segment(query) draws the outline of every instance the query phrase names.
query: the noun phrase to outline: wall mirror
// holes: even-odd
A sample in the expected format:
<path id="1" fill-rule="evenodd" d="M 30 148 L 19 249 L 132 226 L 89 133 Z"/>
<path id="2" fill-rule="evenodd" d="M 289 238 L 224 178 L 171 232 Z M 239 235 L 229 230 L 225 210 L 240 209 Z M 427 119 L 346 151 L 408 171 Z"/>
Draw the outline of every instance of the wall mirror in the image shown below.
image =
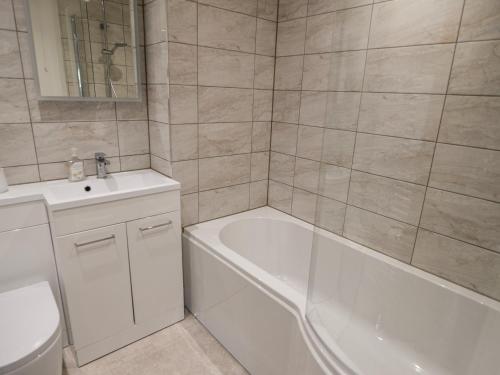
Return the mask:
<path id="1" fill-rule="evenodd" d="M 140 100 L 140 76 L 138 52 L 138 20 L 136 0 L 26 0 L 29 11 L 30 29 L 35 76 L 41 100 L 92 100 L 135 101 Z"/>

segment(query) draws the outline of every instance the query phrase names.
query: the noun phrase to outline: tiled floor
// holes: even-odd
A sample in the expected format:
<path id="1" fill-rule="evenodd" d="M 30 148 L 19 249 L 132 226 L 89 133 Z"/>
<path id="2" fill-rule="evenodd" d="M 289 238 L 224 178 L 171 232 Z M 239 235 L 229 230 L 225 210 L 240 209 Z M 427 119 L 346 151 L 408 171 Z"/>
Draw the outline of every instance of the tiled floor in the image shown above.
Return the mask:
<path id="1" fill-rule="evenodd" d="M 220 375 L 224 374 L 241 375 L 248 373 L 216 340 L 191 314 L 187 313 L 185 320 L 99 359 L 80 368 L 76 367 L 72 353 L 67 347 L 64 352 L 64 366 L 63 375 L 199 375 Z"/>

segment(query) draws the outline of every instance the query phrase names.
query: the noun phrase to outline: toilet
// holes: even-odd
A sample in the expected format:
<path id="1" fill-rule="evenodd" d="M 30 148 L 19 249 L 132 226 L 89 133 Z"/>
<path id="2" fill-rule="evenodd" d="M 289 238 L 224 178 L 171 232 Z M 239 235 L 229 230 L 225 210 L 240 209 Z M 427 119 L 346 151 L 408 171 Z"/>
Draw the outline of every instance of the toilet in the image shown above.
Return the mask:
<path id="1" fill-rule="evenodd" d="M 62 371 L 62 353 L 61 322 L 59 310 L 48 282 L 44 281 L 24 287 L 0 293 L 0 375 L 60 375 Z"/>

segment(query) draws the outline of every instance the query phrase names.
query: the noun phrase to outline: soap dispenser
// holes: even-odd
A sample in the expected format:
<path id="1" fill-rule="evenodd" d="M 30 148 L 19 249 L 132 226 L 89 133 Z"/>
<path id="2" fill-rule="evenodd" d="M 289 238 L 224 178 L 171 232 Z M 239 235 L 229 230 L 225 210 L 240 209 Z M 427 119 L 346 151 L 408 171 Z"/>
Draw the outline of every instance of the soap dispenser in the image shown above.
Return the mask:
<path id="1" fill-rule="evenodd" d="M 71 160 L 69 162 L 68 160 L 69 171 L 68 180 L 73 182 L 76 181 L 80 181 L 84 179 L 85 179 L 84 167 L 83 160 L 79 159 L 77 153 L 77 149 L 73 147 L 71 150 L 72 156 Z"/>

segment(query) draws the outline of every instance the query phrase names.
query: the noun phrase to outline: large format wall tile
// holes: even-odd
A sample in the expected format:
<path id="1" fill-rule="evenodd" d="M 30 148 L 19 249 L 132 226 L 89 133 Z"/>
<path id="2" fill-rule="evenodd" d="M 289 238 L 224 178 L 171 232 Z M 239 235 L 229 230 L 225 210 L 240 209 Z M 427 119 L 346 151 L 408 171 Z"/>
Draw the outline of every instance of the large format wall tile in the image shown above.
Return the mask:
<path id="1" fill-rule="evenodd" d="M 269 175 L 269 152 L 260 152 L 256 153 L 251 153 L 251 181 L 267 180 Z"/>
<path id="2" fill-rule="evenodd" d="M 295 168 L 295 157 L 274 152 L 271 152 L 270 159 L 270 170 L 269 172 L 270 176 L 269 178 L 277 182 L 280 182 L 289 185 L 293 185 L 294 174 Z"/>
<path id="3" fill-rule="evenodd" d="M 354 155 L 353 168 L 358 170 L 420 184 L 426 184 L 428 179 L 434 148 L 434 143 L 428 142 L 373 135 L 364 134 L 358 133 L 356 140 L 356 149 Z"/>
<path id="4" fill-rule="evenodd" d="M 293 186 L 306 191 L 314 193 L 317 193 L 318 189 L 318 185 L 320 169 L 320 163 L 318 162 L 306 159 L 296 158 L 294 175 Z"/>
<path id="5" fill-rule="evenodd" d="M 272 120 L 273 90 L 254 90 L 253 105 L 253 110 L 252 116 L 254 121 L 263 121 L 268 122 Z"/>
<path id="6" fill-rule="evenodd" d="M 0 124 L 0 140 L 1 145 L 0 150 L 0 167 L 21 165 L 36 164 L 37 162 L 31 124 L 27 123 L 21 124 Z"/>
<path id="7" fill-rule="evenodd" d="M 360 99 L 361 94 L 354 92 L 326 92 L 302 91 L 301 98 L 300 117 L 299 122 L 300 124 L 348 130 L 356 130 L 356 125 L 358 118 Z"/>
<path id="8" fill-rule="evenodd" d="M 329 12 L 331 12 L 343 9 L 352 8 L 364 5 L 371 4 L 374 0 L 309 0 L 308 9 L 309 15 L 319 14 Z"/>
<path id="9" fill-rule="evenodd" d="M 198 119 L 201 123 L 216 122 L 252 121 L 252 110 L 253 94 L 252 90 L 247 89 L 227 88 L 205 87 L 199 87 L 198 100 L 199 110 Z"/>
<path id="10" fill-rule="evenodd" d="M 198 41 L 199 45 L 254 53 L 255 49 L 255 43 L 256 23 L 255 18 L 245 15 L 220 9 L 202 5 L 198 5 Z"/>
<path id="11" fill-rule="evenodd" d="M 361 103 L 358 126 L 358 131 L 363 132 L 385 135 L 389 135 L 407 138 L 427 140 L 433 141 L 436 139 L 444 102 L 444 95 L 395 94 L 363 93 Z"/>
<path id="12" fill-rule="evenodd" d="M 496 0 L 466 0 L 459 35 L 459 41 L 481 40 L 490 39 L 500 39 L 500 3 Z"/>
<path id="13" fill-rule="evenodd" d="M 149 146 L 148 123 L 147 121 L 117 121 L 118 131 L 118 135 L 120 154 L 121 156 L 130 155 L 145 154 L 149 153 Z"/>
<path id="14" fill-rule="evenodd" d="M 300 100 L 300 92 L 296 91 L 274 91 L 273 112 L 273 121 L 285 122 L 292 123 L 298 123 L 299 118 Z"/>
<path id="15" fill-rule="evenodd" d="M 245 154 L 241 155 L 225 156 L 203 159 L 199 159 L 199 186 L 200 190 L 205 190 L 245 183 L 250 181 L 250 154 Z"/>
<path id="16" fill-rule="evenodd" d="M 168 40 L 172 41 L 192 44 L 196 44 L 197 40 L 197 6 L 195 2 L 183 0 L 168 0 Z"/>
<path id="17" fill-rule="evenodd" d="M 297 146 L 298 126 L 293 124 L 281 123 L 273 122 L 272 127 L 271 150 L 274 151 L 291 155 L 296 155 Z"/>
<path id="18" fill-rule="evenodd" d="M 170 42 L 168 45 L 168 70 L 170 83 L 174 84 L 191 85 L 197 85 L 197 47 L 181 43 L 176 43 Z M 162 64 L 164 67 L 164 60 Z M 149 74 L 148 76 L 148 82 L 149 80 Z"/>
<path id="19" fill-rule="evenodd" d="M 383 2 L 374 5 L 371 27 L 370 40 L 370 48 L 404 46 L 423 44 L 449 43 L 456 40 L 462 8 L 463 0 L 421 0 L 417 1 L 411 0 L 392 0 L 394 1 Z"/>
<path id="20" fill-rule="evenodd" d="M 429 188 L 426 195 L 421 221 L 420 227 L 448 236 L 499 252 L 500 252 L 500 231 L 497 230 L 500 226 L 500 204 L 435 189 Z"/>
<path id="21" fill-rule="evenodd" d="M 418 225 L 425 193 L 425 187 L 422 186 L 356 171 L 352 171 L 349 189 L 349 194 L 348 203 L 355 206 L 378 213 L 385 216 L 414 225 Z"/>
<path id="22" fill-rule="evenodd" d="M 315 194 L 311 193 L 298 189 L 293 188 L 293 193 L 291 213 L 292 215 L 301 219 L 307 222 L 314 224 L 315 220 L 317 200 L 318 196 Z"/>
<path id="23" fill-rule="evenodd" d="M 183 124 L 181 125 L 170 125 L 171 152 L 172 160 L 175 161 L 193 159 L 198 159 L 198 124 Z"/>
<path id="24" fill-rule="evenodd" d="M 255 58 L 254 86 L 254 88 L 259 89 L 273 89 L 274 78 L 275 60 L 273 57 L 256 55 Z"/>
<path id="25" fill-rule="evenodd" d="M 487 150 L 475 148 L 443 144 L 438 143 L 436 149 L 430 177 L 429 186 L 486 199 L 500 201 L 500 151 Z"/>
<path id="26" fill-rule="evenodd" d="M 257 19 L 256 44 L 256 53 L 264 55 L 273 56 L 275 55 L 276 39 L 276 34 L 277 26 L 276 22 L 272 22 L 267 20 Z"/>
<path id="27" fill-rule="evenodd" d="M 415 238 L 417 232 L 417 228 L 401 222 L 378 215 L 349 205 L 347 208 L 343 235 L 352 240 L 372 248 L 392 257 L 408 263 L 410 262 Z"/>
<path id="28" fill-rule="evenodd" d="M 279 8 L 278 21 L 282 21 L 295 18 L 304 17 L 307 15 L 308 0 L 279 0 Z"/>
<path id="29" fill-rule="evenodd" d="M 0 79 L 0 122 L 5 123 L 25 123 L 30 121 L 30 117 L 29 115 L 25 89 L 23 81 L 18 79 Z"/>
<path id="30" fill-rule="evenodd" d="M 206 86 L 236 87 L 249 88 L 253 88 L 254 70 L 254 55 L 250 54 L 211 48 L 198 47 L 198 84 Z"/>
<path id="31" fill-rule="evenodd" d="M 326 129 L 324 133 L 324 138 L 322 152 L 322 161 L 336 165 L 349 168 L 351 167 L 355 141 L 356 136 L 354 132 L 329 129 Z"/>
<path id="32" fill-rule="evenodd" d="M 291 213 L 292 198 L 293 192 L 293 188 L 290 186 L 270 180 L 269 182 L 268 201 L 268 205 L 279 210 L 287 213 Z"/>
<path id="33" fill-rule="evenodd" d="M 300 19 L 278 23 L 277 32 L 277 41 L 276 54 L 277 56 L 298 55 L 304 53 L 304 48 L 306 28 L 306 21 L 305 17 Z"/>
<path id="34" fill-rule="evenodd" d="M 365 90 L 372 92 L 432 93 L 445 93 L 452 61 L 454 46 L 447 43 L 447 45 L 437 45 L 409 47 L 369 50 L 366 63 L 365 84 Z"/>
<path id="35" fill-rule="evenodd" d="M 260 181 L 251 182 L 250 185 L 249 209 L 252 209 L 265 206 L 267 205 L 268 195 L 268 180 L 262 180 Z"/>
<path id="36" fill-rule="evenodd" d="M 169 126 L 168 124 L 161 123 L 153 121 L 149 121 L 150 147 L 151 154 L 163 159 L 167 160 L 171 160 L 171 146 Z"/>
<path id="37" fill-rule="evenodd" d="M 343 52 L 320 54 L 310 55 L 306 55 L 304 61 L 304 71 L 302 87 L 305 90 L 314 90 L 325 91 L 329 90 L 336 91 L 360 91 L 362 87 L 363 73 L 366 51 L 355 51 L 353 52 Z"/>
<path id="38" fill-rule="evenodd" d="M 343 230 L 344 220 L 346 208 L 345 204 L 325 197 L 319 196 L 317 204 L 316 209 L 315 225 L 337 234 L 341 235 Z"/>
<path id="39" fill-rule="evenodd" d="M 181 194 L 186 194 L 193 193 L 198 191 L 199 184 L 198 177 L 198 160 L 188 160 L 186 161 L 172 162 L 172 177 L 181 183 Z"/>
<path id="40" fill-rule="evenodd" d="M 17 36 L 15 31 L 0 30 L 0 77 L 5 78 L 23 78 L 23 73 L 21 67 L 21 57 L 18 42 Z"/>
<path id="41" fill-rule="evenodd" d="M 500 260 L 500 255 L 495 253 L 457 240 L 424 230 L 420 229 L 418 233 L 412 264 L 427 271 L 478 292 L 500 300 Z"/>
<path id="42" fill-rule="evenodd" d="M 448 96 L 445 103 L 444 111 L 439 134 L 439 141 L 443 142 L 495 149 L 500 149 L 500 116 L 500 98 L 496 97 L 460 96 Z"/>
<path id="43" fill-rule="evenodd" d="M 451 74 L 449 88 L 449 93 L 456 94 L 491 95 L 500 95 L 500 52 L 500 41 L 487 41 L 485 42 L 474 42 L 458 43 L 456 48 L 455 57 Z"/>
<path id="44" fill-rule="evenodd" d="M 305 53 L 319 53 L 339 51 L 364 49 L 367 47 L 371 13 L 371 6 L 367 6 L 315 16 L 308 18 L 305 47 Z"/>
<path id="45" fill-rule="evenodd" d="M 254 16 L 256 16 L 257 10 L 257 0 L 198 0 L 199 3 L 201 3 L 215 6 L 216 7 L 234 11 Z"/>
<path id="46" fill-rule="evenodd" d="M 320 195 L 337 200 L 337 201 L 346 202 L 347 200 L 351 174 L 351 170 L 348 168 L 340 167 L 324 163 L 321 163 L 319 181 L 319 186 L 318 190 Z"/>
<path id="47" fill-rule="evenodd" d="M 298 132 L 297 147 L 297 156 L 315 160 L 321 160 L 322 152 L 321 153 L 324 132 L 323 128 L 314 127 L 306 126 L 299 126 Z"/>
<path id="48" fill-rule="evenodd" d="M 300 90 L 302 82 L 303 62 L 303 56 L 291 56 L 287 57 L 279 57 L 276 59 L 275 78 L 275 90 Z"/>
<path id="49" fill-rule="evenodd" d="M 173 124 L 196 123 L 198 119 L 198 105 L 197 96 L 198 90 L 196 86 L 190 86 L 170 85 L 169 91 L 170 115 L 170 123 Z M 168 106 L 168 100 L 165 105 Z"/>
<path id="50" fill-rule="evenodd" d="M 199 157 L 206 157 L 228 155 L 244 153 L 248 153 L 251 151 L 252 133 L 252 122 L 246 123 L 222 123 L 200 124 L 199 127 Z"/>
<path id="51" fill-rule="evenodd" d="M 247 210 L 249 206 L 249 184 L 243 184 L 234 186 L 200 192 L 199 195 L 199 220 L 204 221 L 236 213 Z"/>

